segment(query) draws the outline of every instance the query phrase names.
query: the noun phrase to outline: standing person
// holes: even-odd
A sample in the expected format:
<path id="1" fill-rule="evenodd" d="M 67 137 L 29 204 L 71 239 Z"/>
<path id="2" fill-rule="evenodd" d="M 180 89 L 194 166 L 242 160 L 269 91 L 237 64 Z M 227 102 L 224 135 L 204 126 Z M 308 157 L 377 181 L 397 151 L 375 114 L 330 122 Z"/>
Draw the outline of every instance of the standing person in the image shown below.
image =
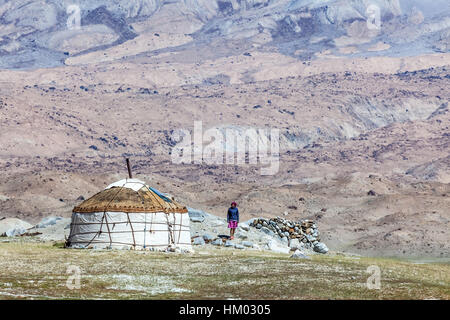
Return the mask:
<path id="1" fill-rule="evenodd" d="M 231 206 L 228 210 L 227 216 L 228 228 L 230 228 L 230 239 L 233 240 L 234 238 L 235 229 L 238 227 L 239 217 L 239 213 L 236 202 L 232 202 Z"/>

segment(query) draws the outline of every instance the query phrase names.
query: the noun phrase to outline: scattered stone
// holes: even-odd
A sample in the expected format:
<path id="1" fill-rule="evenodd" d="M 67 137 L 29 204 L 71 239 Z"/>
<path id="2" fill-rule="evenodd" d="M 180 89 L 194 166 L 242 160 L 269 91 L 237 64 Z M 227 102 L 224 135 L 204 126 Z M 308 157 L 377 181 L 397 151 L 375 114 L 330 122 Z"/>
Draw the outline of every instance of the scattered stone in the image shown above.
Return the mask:
<path id="1" fill-rule="evenodd" d="M 243 241 L 242 244 L 243 246 L 248 247 L 253 247 L 254 245 L 252 242 L 248 241 Z"/>
<path id="2" fill-rule="evenodd" d="M 190 221 L 192 222 L 196 222 L 200 223 L 204 221 L 206 219 L 203 217 L 190 217 Z"/>
<path id="3" fill-rule="evenodd" d="M 193 240 L 193 244 L 196 245 L 205 245 L 205 239 L 204 241 L 203 237 L 195 237 Z"/>
<path id="4" fill-rule="evenodd" d="M 204 241 L 208 243 L 211 242 L 214 238 L 214 237 L 208 234 L 204 234 L 203 237 L 203 239 L 206 240 Z"/>
<path id="5" fill-rule="evenodd" d="M 253 249 L 260 250 L 262 250 L 260 246 L 261 245 L 259 245 L 256 243 L 253 244 Z"/>
<path id="6" fill-rule="evenodd" d="M 300 250 L 296 250 L 292 256 L 290 256 L 290 258 L 303 259 L 311 259 L 310 257 L 306 255 L 302 252 Z"/>
<path id="7" fill-rule="evenodd" d="M 221 246 L 223 245 L 223 242 L 221 238 L 218 238 L 211 242 L 212 245 Z"/>
<path id="8" fill-rule="evenodd" d="M 228 240 L 225 242 L 225 247 L 233 247 L 234 245 L 234 243 L 232 241 Z"/>

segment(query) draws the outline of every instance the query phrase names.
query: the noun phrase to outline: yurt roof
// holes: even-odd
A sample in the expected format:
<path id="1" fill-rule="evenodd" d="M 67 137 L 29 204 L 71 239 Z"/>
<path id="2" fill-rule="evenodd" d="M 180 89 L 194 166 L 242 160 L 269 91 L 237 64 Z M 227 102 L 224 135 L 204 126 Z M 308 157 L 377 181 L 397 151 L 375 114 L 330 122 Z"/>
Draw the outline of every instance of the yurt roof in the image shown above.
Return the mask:
<path id="1" fill-rule="evenodd" d="M 124 179 L 110 185 L 100 192 L 80 204 L 73 209 L 74 213 L 114 212 L 137 213 L 144 213 L 161 212 L 170 213 L 174 212 L 181 213 L 186 213 L 188 212 L 186 207 L 167 197 L 157 190 L 148 186 L 143 182 L 137 179 Z"/>

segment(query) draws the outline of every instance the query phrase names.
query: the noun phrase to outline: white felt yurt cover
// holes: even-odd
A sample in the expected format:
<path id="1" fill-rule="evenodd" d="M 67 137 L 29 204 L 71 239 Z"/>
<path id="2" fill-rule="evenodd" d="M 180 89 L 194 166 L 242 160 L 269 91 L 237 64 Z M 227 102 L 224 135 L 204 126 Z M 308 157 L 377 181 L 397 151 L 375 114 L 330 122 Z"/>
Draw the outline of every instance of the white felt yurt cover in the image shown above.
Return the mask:
<path id="1" fill-rule="evenodd" d="M 111 248 L 164 250 L 178 248 L 191 251 L 191 242 L 188 209 L 137 179 L 126 179 L 111 184 L 101 192 L 83 202 L 73 210 L 70 234 L 66 242 L 66 247 L 77 248 Z"/>

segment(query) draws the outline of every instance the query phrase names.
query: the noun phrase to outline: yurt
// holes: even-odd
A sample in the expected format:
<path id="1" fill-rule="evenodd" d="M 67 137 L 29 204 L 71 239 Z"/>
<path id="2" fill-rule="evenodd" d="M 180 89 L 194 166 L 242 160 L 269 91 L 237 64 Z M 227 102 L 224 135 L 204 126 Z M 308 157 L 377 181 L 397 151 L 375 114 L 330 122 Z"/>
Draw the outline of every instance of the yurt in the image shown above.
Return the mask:
<path id="1" fill-rule="evenodd" d="M 100 192 L 76 206 L 73 210 L 69 237 L 66 242 L 66 248 L 108 248 L 146 250 L 175 250 L 188 251 L 192 250 L 191 245 L 190 229 L 188 211 L 186 207 L 181 205 L 174 200 L 139 180 L 130 178 L 113 183 Z"/>

